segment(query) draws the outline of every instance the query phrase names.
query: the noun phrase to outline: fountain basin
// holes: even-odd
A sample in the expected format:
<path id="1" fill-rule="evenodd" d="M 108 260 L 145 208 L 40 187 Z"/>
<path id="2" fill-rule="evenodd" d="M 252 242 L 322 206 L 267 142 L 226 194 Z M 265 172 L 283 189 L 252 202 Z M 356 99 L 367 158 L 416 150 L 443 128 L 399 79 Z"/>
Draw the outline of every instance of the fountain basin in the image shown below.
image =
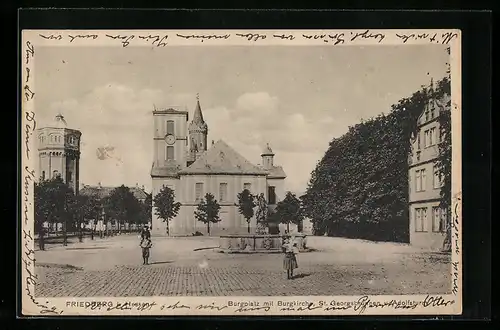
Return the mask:
<path id="1" fill-rule="evenodd" d="M 235 234 L 233 235 L 224 235 L 220 236 L 219 251 L 227 253 L 282 253 L 282 242 L 284 235 L 258 234 Z M 298 246 L 300 252 L 304 252 L 308 251 L 306 244 L 306 234 L 293 234 Z"/>

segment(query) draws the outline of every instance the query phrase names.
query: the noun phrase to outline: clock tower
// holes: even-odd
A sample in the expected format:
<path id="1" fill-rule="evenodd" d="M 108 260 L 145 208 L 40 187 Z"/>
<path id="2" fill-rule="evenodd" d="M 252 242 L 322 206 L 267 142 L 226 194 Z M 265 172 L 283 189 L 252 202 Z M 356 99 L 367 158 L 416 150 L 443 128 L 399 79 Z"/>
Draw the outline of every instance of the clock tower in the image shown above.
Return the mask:
<path id="1" fill-rule="evenodd" d="M 186 162 L 186 156 L 188 142 L 187 139 L 187 129 L 188 112 L 171 108 L 165 109 L 156 109 L 153 111 L 154 125 L 154 158 L 153 169 L 162 169 L 169 168 L 171 169 L 184 167 Z"/>

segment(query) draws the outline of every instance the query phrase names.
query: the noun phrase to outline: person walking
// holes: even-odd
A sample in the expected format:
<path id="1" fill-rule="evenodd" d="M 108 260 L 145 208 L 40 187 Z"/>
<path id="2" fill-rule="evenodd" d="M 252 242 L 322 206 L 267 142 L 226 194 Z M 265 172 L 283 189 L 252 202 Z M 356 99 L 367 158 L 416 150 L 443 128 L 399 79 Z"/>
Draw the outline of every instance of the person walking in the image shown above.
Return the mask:
<path id="1" fill-rule="evenodd" d="M 296 259 L 296 255 L 298 252 L 297 244 L 294 238 L 289 236 L 286 236 L 282 247 L 284 254 L 283 266 L 285 271 L 287 272 L 287 279 L 292 279 L 293 275 L 294 269 L 298 268 L 298 264 Z"/>

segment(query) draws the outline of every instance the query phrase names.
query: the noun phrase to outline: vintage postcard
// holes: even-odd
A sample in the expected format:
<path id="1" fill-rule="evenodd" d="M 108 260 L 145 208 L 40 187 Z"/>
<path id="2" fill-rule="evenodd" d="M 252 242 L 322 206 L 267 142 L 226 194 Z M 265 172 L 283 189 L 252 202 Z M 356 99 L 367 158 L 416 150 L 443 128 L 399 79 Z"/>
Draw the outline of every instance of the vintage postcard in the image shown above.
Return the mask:
<path id="1" fill-rule="evenodd" d="M 21 77 L 22 90 L 20 220 L 20 299 L 23 315 L 153 315 L 261 315 L 436 315 L 462 313 L 461 156 L 461 35 L 459 30 L 366 30 L 216 30 L 84 30 L 22 30 Z"/>

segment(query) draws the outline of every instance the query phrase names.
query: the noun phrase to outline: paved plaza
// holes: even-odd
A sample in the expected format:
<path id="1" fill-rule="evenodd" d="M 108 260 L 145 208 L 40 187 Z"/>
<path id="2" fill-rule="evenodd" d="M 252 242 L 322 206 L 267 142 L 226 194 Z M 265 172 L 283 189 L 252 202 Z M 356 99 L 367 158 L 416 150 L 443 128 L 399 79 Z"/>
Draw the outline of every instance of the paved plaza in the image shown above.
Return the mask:
<path id="1" fill-rule="evenodd" d="M 143 265 L 139 245 L 139 238 L 135 235 L 123 235 L 108 238 L 91 240 L 66 246 L 48 246 L 47 251 L 36 251 L 36 296 L 54 297 L 125 296 L 271 296 L 314 295 L 411 294 L 446 293 L 450 290 L 450 268 L 449 255 L 429 253 L 404 245 L 388 243 L 379 243 L 328 237 L 308 237 L 308 245 L 317 251 L 298 254 L 299 267 L 293 280 L 287 280 L 282 269 L 282 254 L 228 254 L 216 252 L 212 249 L 218 246 L 218 238 L 204 237 L 172 238 L 153 238 L 150 265 Z"/>

